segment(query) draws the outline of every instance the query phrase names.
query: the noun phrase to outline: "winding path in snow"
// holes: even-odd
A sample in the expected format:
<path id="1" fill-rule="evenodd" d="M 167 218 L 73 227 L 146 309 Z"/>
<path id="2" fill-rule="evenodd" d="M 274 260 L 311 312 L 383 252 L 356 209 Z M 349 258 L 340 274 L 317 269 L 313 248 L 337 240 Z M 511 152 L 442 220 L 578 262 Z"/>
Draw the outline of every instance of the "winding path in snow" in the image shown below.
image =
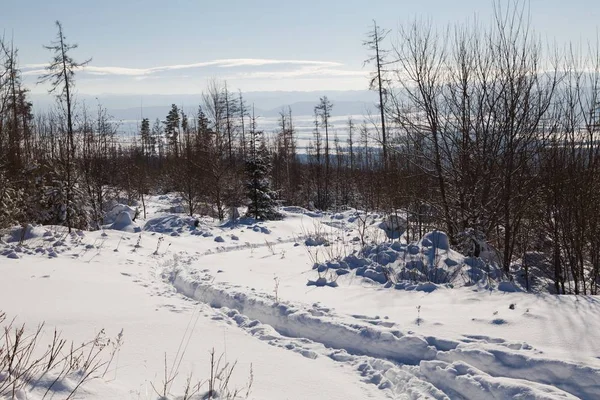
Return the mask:
<path id="1" fill-rule="evenodd" d="M 275 301 L 274 296 L 253 291 L 248 288 L 221 282 L 217 284 L 207 270 L 198 270 L 193 267 L 198 258 L 177 256 L 157 268 L 156 274 L 183 295 L 209 305 L 213 308 L 216 318 L 237 326 L 253 336 L 272 345 L 296 352 L 307 358 L 328 357 L 332 360 L 352 366 L 363 381 L 376 385 L 379 389 L 388 391 L 392 398 L 475 399 L 480 398 L 508 399 L 517 396 L 522 399 L 600 399 L 600 370 L 583 365 L 539 356 L 530 345 L 483 337 L 466 338 L 463 342 L 401 331 L 388 321 L 369 321 L 359 316 L 338 315 L 331 310 L 318 304 L 309 305 Z M 223 251 L 242 249 L 237 246 Z"/>

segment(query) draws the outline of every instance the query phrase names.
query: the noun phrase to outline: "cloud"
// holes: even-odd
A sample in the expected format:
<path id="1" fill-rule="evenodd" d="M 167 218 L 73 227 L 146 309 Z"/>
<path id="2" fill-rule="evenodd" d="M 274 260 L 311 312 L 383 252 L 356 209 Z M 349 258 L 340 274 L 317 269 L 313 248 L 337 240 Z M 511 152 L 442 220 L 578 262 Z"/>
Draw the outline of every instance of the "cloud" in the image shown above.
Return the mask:
<path id="1" fill-rule="evenodd" d="M 209 61 L 189 64 L 185 64 L 162 66 L 147 68 L 136 68 L 105 66 L 96 66 L 90 65 L 80 68 L 84 72 L 93 75 L 107 75 L 124 76 L 141 77 L 155 74 L 167 71 L 202 68 L 207 67 L 232 68 L 249 67 L 274 66 L 300 66 L 300 70 L 307 68 L 321 69 L 334 68 L 344 65 L 338 62 L 324 61 L 300 60 L 255 59 L 221 59 Z M 24 66 L 23 75 L 40 75 L 46 72 L 43 68 L 48 64 L 28 64 Z"/>
<path id="2" fill-rule="evenodd" d="M 25 70 L 23 73 L 22 71 L 22 75 L 27 76 L 39 76 L 45 74 L 47 71 L 44 69 L 33 69 L 29 70 Z M 27 66 L 23 67 L 26 68 L 27 68 Z"/>
<path id="3" fill-rule="evenodd" d="M 366 78 L 369 74 L 367 72 L 358 70 L 348 70 L 325 67 L 310 67 L 303 67 L 287 71 L 260 71 L 236 74 L 236 78 L 255 79 L 279 79 L 302 78 L 314 78 L 337 77 L 362 77 Z"/>

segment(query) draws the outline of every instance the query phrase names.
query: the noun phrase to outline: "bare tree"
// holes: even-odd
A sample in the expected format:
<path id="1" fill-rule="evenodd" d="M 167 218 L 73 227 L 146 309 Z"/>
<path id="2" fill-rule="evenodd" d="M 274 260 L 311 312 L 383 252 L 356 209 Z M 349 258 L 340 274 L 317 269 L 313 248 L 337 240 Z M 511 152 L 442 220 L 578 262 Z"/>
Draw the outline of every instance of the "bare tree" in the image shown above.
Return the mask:
<path id="1" fill-rule="evenodd" d="M 48 82 L 50 83 L 49 93 L 57 93 L 58 101 L 64 104 L 64 108 L 67 118 L 67 127 L 68 147 L 66 161 L 66 171 L 67 177 L 66 192 L 66 199 L 67 203 L 66 212 L 66 221 L 70 233 L 72 226 L 71 216 L 72 198 L 73 176 L 73 161 L 75 157 L 75 148 L 73 122 L 73 92 L 75 71 L 87 65 L 92 59 L 89 59 L 81 63 L 76 62 L 69 54 L 70 51 L 77 48 L 78 44 L 67 44 L 61 23 L 56 20 L 56 25 L 58 30 L 56 40 L 44 47 L 54 54 L 50 64 L 46 67 L 47 73 L 41 76 L 39 82 L 43 83 Z"/>
<path id="2" fill-rule="evenodd" d="M 322 207 L 323 209 L 327 209 L 330 205 L 330 192 L 329 194 L 330 186 L 330 167 L 331 157 L 329 143 L 329 130 L 331 127 L 329 120 L 331 116 L 331 112 L 333 105 L 328 99 L 326 95 L 320 98 L 319 104 L 315 108 L 315 113 L 320 119 L 320 124 L 325 130 L 324 159 L 325 163 L 324 184 L 324 195 Z"/>
<path id="3" fill-rule="evenodd" d="M 374 63 L 376 70 L 370 80 L 369 88 L 378 92 L 379 102 L 377 106 L 380 112 L 381 136 L 382 141 L 383 161 L 384 170 L 386 169 L 388 157 L 386 124 L 385 117 L 386 98 L 387 94 L 386 85 L 390 82 L 386 79 L 384 67 L 388 64 L 385 58 L 387 51 L 381 48 L 381 44 L 386 38 L 390 31 L 382 29 L 377 25 L 375 20 L 373 20 L 373 28 L 367 35 L 367 40 L 362 44 L 374 53 L 365 61 L 365 64 Z"/>

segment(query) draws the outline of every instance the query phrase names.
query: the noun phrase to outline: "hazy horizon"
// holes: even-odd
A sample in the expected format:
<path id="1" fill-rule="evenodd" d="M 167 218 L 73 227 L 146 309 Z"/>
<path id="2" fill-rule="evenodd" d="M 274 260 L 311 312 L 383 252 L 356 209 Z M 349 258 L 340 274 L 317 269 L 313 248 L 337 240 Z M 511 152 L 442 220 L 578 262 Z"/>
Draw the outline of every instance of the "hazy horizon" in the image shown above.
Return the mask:
<path id="1" fill-rule="evenodd" d="M 449 24 L 461 24 L 476 19 L 481 26 L 491 23 L 494 3 L 490 1 L 468 0 L 450 3 L 442 0 L 433 0 L 418 2 L 378 1 L 376 6 L 353 0 L 320 2 L 309 0 L 299 3 L 258 0 L 251 3 L 179 1 L 166 7 L 162 2 L 151 0 L 142 3 L 108 0 L 101 3 L 67 0 L 56 3 L 31 0 L 24 2 L 11 2 L 3 7 L 0 22 L 5 37 L 19 49 L 19 63 L 26 87 L 34 94 L 45 93 L 47 86 L 34 84 L 52 55 L 42 46 L 51 42 L 56 36 L 55 20 L 61 20 L 68 43 L 78 43 L 79 47 L 71 52 L 77 62 L 92 58 L 91 64 L 76 74 L 76 89 L 82 95 L 105 97 L 119 95 L 192 95 L 201 93 L 210 78 L 226 80 L 231 90 L 241 90 L 245 92 L 320 92 L 324 95 L 334 91 L 367 90 L 370 65 L 363 66 L 369 50 L 362 45 L 375 19 L 383 29 L 392 29 L 385 46 L 388 50 L 394 43 L 398 26 L 415 19 L 430 21 L 435 29 L 442 31 Z M 561 0 L 531 0 L 525 3 L 525 11 L 536 34 L 547 43 L 556 43 L 559 47 L 569 42 L 583 46 L 597 40 L 600 6 L 593 0 L 572 0 L 566 8 Z"/>

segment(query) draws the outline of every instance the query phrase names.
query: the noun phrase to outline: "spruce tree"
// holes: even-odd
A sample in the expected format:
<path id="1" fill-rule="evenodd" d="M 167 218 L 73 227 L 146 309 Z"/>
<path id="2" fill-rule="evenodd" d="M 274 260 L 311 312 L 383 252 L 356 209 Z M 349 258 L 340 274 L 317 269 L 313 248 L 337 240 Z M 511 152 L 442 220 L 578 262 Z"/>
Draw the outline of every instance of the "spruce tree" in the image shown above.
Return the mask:
<path id="1" fill-rule="evenodd" d="M 152 154 L 151 143 L 151 135 L 150 122 L 148 118 L 144 118 L 141 123 L 140 135 L 141 137 L 142 151 L 145 156 Z"/>
<path id="2" fill-rule="evenodd" d="M 255 130 L 255 122 L 253 118 L 251 136 L 251 147 L 249 157 L 246 163 L 246 170 L 248 177 L 247 187 L 249 202 L 247 215 L 258 220 L 267 220 L 280 219 L 281 215 L 276 211 L 276 193 L 271 189 L 269 177 L 272 166 L 270 159 L 270 155 L 262 136 L 263 133 Z"/>
<path id="3" fill-rule="evenodd" d="M 158 158 L 161 163 L 164 153 L 164 148 L 163 131 L 160 119 L 157 118 L 154 123 L 152 129 L 151 133 L 153 145 L 153 150 L 158 152 Z"/>
<path id="4" fill-rule="evenodd" d="M 169 112 L 164 123 L 165 125 L 165 135 L 168 144 L 175 156 L 177 159 L 179 155 L 179 150 L 178 146 L 179 138 L 180 116 L 178 107 L 173 103 L 171 109 Z"/>

